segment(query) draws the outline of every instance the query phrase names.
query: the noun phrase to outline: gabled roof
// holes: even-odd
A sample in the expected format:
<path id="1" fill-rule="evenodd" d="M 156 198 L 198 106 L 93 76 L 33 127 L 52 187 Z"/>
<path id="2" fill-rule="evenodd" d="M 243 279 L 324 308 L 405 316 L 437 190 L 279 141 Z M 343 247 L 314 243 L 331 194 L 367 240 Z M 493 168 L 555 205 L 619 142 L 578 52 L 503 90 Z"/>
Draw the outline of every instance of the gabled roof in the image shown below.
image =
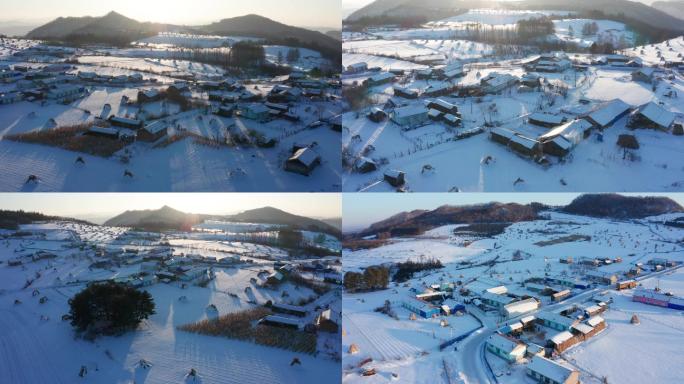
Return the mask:
<path id="1" fill-rule="evenodd" d="M 298 161 L 308 167 L 312 166 L 320 157 L 312 149 L 308 148 L 302 148 L 297 150 L 293 156 L 288 161 Z"/>
<path id="2" fill-rule="evenodd" d="M 487 343 L 509 354 L 519 354 L 524 352 L 526 348 L 524 344 L 520 342 L 515 341 L 512 339 L 498 333 L 494 333 L 487 339 Z"/>
<path id="3" fill-rule="evenodd" d="M 564 117 L 560 115 L 551 114 L 547 113 L 542 113 L 536 112 L 538 113 L 533 113 L 529 115 L 529 119 L 545 123 L 559 125 L 563 123 Z"/>
<path id="4" fill-rule="evenodd" d="M 593 112 L 589 116 L 593 121 L 602 126 L 606 126 L 622 114 L 628 111 L 632 107 L 620 99 L 614 99 Z"/>
<path id="5" fill-rule="evenodd" d="M 534 356 L 531 361 L 527 366 L 528 369 L 552 380 L 559 383 L 564 383 L 574 370 L 561 365 L 553 361 L 540 356 Z"/>
<path id="6" fill-rule="evenodd" d="M 558 345 L 574 337 L 573 336 L 569 331 L 562 331 L 552 337 L 551 340 L 554 344 Z"/>
<path id="7" fill-rule="evenodd" d="M 394 116 L 400 118 L 413 116 L 428 113 L 427 107 L 417 104 L 413 105 L 402 107 L 394 109 Z"/>
<path id="8" fill-rule="evenodd" d="M 651 102 L 643 106 L 639 110 L 639 114 L 658 125 L 665 128 L 669 128 L 675 120 L 675 114 L 665 109 L 653 102 Z"/>

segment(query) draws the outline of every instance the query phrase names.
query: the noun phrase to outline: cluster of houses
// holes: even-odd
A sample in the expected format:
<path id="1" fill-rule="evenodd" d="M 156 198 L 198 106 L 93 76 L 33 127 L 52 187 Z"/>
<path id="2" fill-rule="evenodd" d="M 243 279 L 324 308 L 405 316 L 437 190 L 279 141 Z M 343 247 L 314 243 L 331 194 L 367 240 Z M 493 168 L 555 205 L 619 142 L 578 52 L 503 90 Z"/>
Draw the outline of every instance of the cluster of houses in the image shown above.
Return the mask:
<path id="1" fill-rule="evenodd" d="M 527 374 L 541 383 L 579 383 L 579 372 L 572 368 L 567 367 L 551 359 L 574 345 L 587 340 L 593 337 L 605 329 L 606 325 L 605 320 L 599 315 L 607 309 L 607 304 L 603 302 L 591 302 L 583 306 L 570 306 L 557 311 L 542 311 L 508 322 L 488 338 L 485 344 L 486 350 L 512 364 L 527 362 L 526 370 Z"/>
<path id="2" fill-rule="evenodd" d="M 460 314 L 465 312 L 465 306 L 457 301 L 453 299 L 453 294 L 454 284 L 449 283 L 433 285 L 420 294 L 414 290 L 413 295 L 402 299 L 400 305 L 404 308 L 416 315 L 426 319 L 437 317 L 441 315 L 447 316 Z"/>

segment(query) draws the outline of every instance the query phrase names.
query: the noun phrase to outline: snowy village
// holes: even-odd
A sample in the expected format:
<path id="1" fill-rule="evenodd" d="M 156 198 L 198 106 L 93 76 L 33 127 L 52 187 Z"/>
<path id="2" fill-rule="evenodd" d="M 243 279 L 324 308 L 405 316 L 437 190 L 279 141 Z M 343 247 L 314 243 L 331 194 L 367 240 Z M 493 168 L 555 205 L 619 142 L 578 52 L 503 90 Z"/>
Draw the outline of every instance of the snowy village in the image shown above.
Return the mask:
<path id="1" fill-rule="evenodd" d="M 343 92 L 352 109 L 344 114 L 343 148 L 344 192 L 387 192 L 396 191 L 435 192 L 493 192 L 680 191 L 684 189 L 682 170 L 684 166 L 684 23 L 677 18 L 666 39 L 648 36 L 634 26 L 611 17 L 588 17 L 586 11 L 520 9 L 525 3 L 508 8 L 453 10 L 444 5 L 448 1 L 432 1 L 444 6 L 445 12 L 433 11 L 429 6 L 407 10 L 408 4 L 383 11 L 378 1 L 345 18 L 343 37 Z M 427 20 L 415 21 L 401 12 L 425 12 Z"/>
<path id="2" fill-rule="evenodd" d="M 681 343 L 684 307 L 684 207 L 672 201 L 585 195 L 560 208 L 530 204 L 486 202 L 463 206 L 451 204 L 459 199 L 436 195 L 442 204 L 439 208 L 399 213 L 358 231 L 346 232 L 343 247 L 344 284 L 342 334 L 342 383 L 497 383 L 504 384 L 563 383 L 676 383 L 684 373 L 676 357 L 684 351 Z M 583 208 L 597 204 L 608 207 L 602 217 L 584 215 Z M 623 210 L 625 205 L 644 207 L 652 202 L 660 208 Z M 405 196 L 397 209 L 411 200 Z"/>
<path id="3" fill-rule="evenodd" d="M 149 211 L 130 211 L 98 225 L 84 221 L 21 211 L 0 210 L 0 323 L 6 331 L 0 334 L 2 382 L 21 383 L 281 383 L 334 382 L 340 379 L 341 268 L 340 243 L 336 229 L 325 223 L 270 208 L 251 209 L 236 216 L 191 216 L 166 207 Z M 183 217 L 181 226 L 168 221 L 166 229 L 161 229 L 160 218 Z M 131 326 L 123 316 L 136 315 Z M 140 297 L 138 302 L 124 299 Z"/>
<path id="4" fill-rule="evenodd" d="M 310 192 L 339 191 L 341 110 L 338 56 L 339 42 L 321 33 L 288 26 L 254 14 L 224 20 L 206 27 L 205 35 L 195 28 L 163 25 L 132 37 L 113 28 L 148 28 L 148 23 L 140 23 L 114 11 L 98 18 L 60 18 L 19 38 L 0 36 L 0 164 L 0 190 L 11 192 L 42 191 L 294 191 Z M 235 35 L 242 24 L 248 24 L 259 33 Z M 262 31 L 278 30 L 277 39 Z M 92 23 L 73 32 L 73 23 L 80 27 L 85 22 Z M 320 46 L 320 52 L 306 47 Z M 293 41 L 291 47 L 282 43 Z"/>

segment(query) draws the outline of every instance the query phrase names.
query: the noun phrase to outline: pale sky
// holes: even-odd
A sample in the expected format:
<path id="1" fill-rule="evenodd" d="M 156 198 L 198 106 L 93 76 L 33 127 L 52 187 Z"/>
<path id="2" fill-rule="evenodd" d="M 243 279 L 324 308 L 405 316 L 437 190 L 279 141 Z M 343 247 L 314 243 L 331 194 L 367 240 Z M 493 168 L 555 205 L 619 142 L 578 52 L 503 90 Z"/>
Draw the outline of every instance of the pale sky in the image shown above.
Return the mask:
<path id="1" fill-rule="evenodd" d="M 271 206 L 293 214 L 318 218 L 339 218 L 341 214 L 341 195 L 333 193 L 223 193 L 70 193 L 0 193 L 0 209 L 38 212 L 50 215 L 70 217 L 101 222 L 127 210 L 158 209 L 165 205 L 187 213 L 210 214 L 231 214 L 251 209 Z"/>
<path id="2" fill-rule="evenodd" d="M 316 27 L 341 28 L 341 7 L 340 0 L 183 0 L 121 0 L 111 1 L 89 0 L 20 0 L 0 0 L 0 20 L 51 20 L 61 16 L 101 16 L 113 10 L 119 13 L 142 22 L 146 21 L 193 25 L 203 24 L 226 18 L 251 14 L 258 14 L 286 24 L 305 27 Z"/>
<path id="3" fill-rule="evenodd" d="M 431 210 L 443 205 L 468 205 L 491 202 L 498 202 L 507 203 L 511 202 L 524 204 L 535 202 L 558 206 L 567 204 L 580 194 L 576 193 L 419 193 L 407 194 L 363 193 L 346 193 L 343 197 L 343 228 L 345 232 L 354 231 L 366 228 L 372 223 L 380 221 L 400 212 L 422 209 Z M 648 193 L 643 194 L 635 193 L 620 193 L 626 196 L 667 196 L 684 206 L 684 194 Z"/>

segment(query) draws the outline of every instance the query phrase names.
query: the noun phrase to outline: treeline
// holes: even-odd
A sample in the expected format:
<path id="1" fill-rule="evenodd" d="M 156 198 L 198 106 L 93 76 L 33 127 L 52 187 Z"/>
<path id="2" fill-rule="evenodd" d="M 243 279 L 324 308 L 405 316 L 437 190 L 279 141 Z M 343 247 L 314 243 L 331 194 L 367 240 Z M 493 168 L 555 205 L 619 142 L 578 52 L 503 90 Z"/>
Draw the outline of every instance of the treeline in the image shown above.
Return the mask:
<path id="1" fill-rule="evenodd" d="M 401 16 L 381 15 L 379 16 L 365 17 L 350 21 L 345 22 L 345 27 L 351 31 L 360 32 L 369 27 L 388 25 L 395 25 L 402 28 L 411 28 L 418 27 L 429 21 L 424 15 L 406 16 Z"/>
<path id="2" fill-rule="evenodd" d="M 20 225 L 29 224 L 38 221 L 61 220 L 64 218 L 46 215 L 36 212 L 26 212 L 22 210 L 15 211 L 5 210 L 0 210 L 0 229 L 18 230 Z M 68 219 L 70 220 L 84 224 L 88 224 L 87 222 L 73 219 Z"/>
<path id="3" fill-rule="evenodd" d="M 366 268 L 363 272 L 354 272 L 350 271 L 345 273 L 343 282 L 345 290 L 351 293 L 372 291 L 386 289 L 389 283 L 390 272 L 389 268 L 381 266 L 371 266 Z"/>
<path id="4" fill-rule="evenodd" d="M 406 281 L 412 278 L 414 273 L 426 270 L 431 270 L 443 268 L 443 264 L 439 260 L 434 258 L 430 258 L 430 259 L 418 261 L 414 261 L 410 260 L 405 262 L 399 263 L 396 266 L 396 271 L 393 277 L 393 281 L 401 283 Z"/>
<path id="5" fill-rule="evenodd" d="M 513 28 L 509 28 L 493 25 L 478 24 L 468 25 L 461 35 L 470 40 L 492 44 L 525 45 L 534 42 L 538 44 L 544 43 L 544 38 L 549 35 L 555 33 L 555 28 L 552 20 L 547 17 L 540 17 L 523 20 L 519 20 Z"/>

